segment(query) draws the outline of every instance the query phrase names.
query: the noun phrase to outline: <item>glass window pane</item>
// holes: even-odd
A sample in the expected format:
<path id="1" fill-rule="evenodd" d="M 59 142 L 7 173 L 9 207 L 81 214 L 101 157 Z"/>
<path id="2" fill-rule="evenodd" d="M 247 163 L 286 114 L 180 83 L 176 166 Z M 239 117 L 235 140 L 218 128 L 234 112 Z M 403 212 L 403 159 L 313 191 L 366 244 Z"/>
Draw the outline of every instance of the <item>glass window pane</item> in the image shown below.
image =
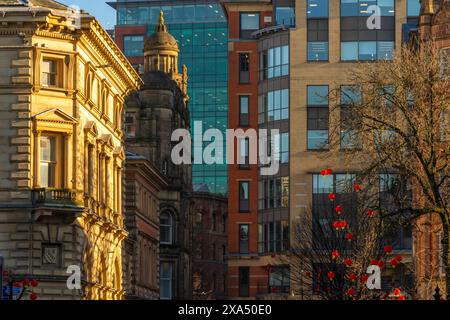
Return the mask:
<path id="1" fill-rule="evenodd" d="M 241 30 L 258 30 L 259 28 L 259 14 L 257 13 L 241 13 Z"/>
<path id="2" fill-rule="evenodd" d="M 341 42 L 341 60 L 345 61 L 358 60 L 358 42 Z"/>
<path id="3" fill-rule="evenodd" d="M 378 46 L 377 55 L 379 60 L 392 60 L 395 43 L 393 41 L 381 42 L 382 41 L 378 42 Z"/>
<path id="4" fill-rule="evenodd" d="M 328 105 L 328 86 L 308 86 L 308 100 L 307 104 L 310 105 Z"/>
<path id="5" fill-rule="evenodd" d="M 341 0 L 341 16 L 358 16 L 358 0 Z"/>
<path id="6" fill-rule="evenodd" d="M 410 17 L 418 17 L 420 13 L 420 0 L 407 0 L 407 16 Z"/>
<path id="7" fill-rule="evenodd" d="M 325 193 L 329 193 L 333 192 L 333 175 L 331 175 L 323 176 L 319 174 L 315 174 L 314 176 L 313 174 L 313 193 L 316 194 Z"/>
<path id="8" fill-rule="evenodd" d="M 308 42 L 308 61 L 327 61 L 328 59 L 328 42 Z"/>
<path id="9" fill-rule="evenodd" d="M 328 0 L 308 0 L 307 3 L 307 14 L 308 18 L 315 18 L 320 17 L 318 18 L 324 17 L 328 17 Z"/>
<path id="10" fill-rule="evenodd" d="M 360 41 L 359 44 L 359 59 L 362 60 L 376 60 L 377 56 L 377 43 L 374 41 Z"/>
<path id="11" fill-rule="evenodd" d="M 313 150 L 319 150 L 326 149 L 328 144 L 328 134 L 329 136 L 328 130 L 308 130 L 308 144 L 307 148 Z"/>

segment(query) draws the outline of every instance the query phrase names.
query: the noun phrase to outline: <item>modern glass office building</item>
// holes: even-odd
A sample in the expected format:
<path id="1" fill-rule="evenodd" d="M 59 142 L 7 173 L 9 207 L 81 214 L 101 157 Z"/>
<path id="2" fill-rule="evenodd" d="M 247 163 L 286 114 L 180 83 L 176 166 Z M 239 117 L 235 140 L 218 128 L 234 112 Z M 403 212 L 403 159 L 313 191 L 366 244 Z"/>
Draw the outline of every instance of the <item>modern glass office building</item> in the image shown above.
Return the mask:
<path id="1" fill-rule="evenodd" d="M 143 51 L 145 39 L 153 33 L 154 26 L 158 21 L 160 11 L 163 11 L 165 22 L 171 34 L 178 40 L 180 52 L 179 56 L 180 69 L 183 64 L 187 66 L 189 79 L 188 83 L 189 107 L 191 114 L 191 132 L 194 128 L 194 121 L 202 121 L 203 131 L 212 128 L 217 128 L 225 134 L 228 123 L 228 35 L 227 21 L 218 0 L 197 0 L 135 1 L 119 0 L 108 3 L 117 10 L 117 25 L 115 31 L 115 40 L 129 58 L 133 65 L 143 64 Z M 194 191 L 203 191 L 221 194 L 228 194 L 227 179 L 227 167 L 225 163 L 215 165 L 193 164 L 193 175 Z M 200 153 L 202 150 L 193 150 Z"/>

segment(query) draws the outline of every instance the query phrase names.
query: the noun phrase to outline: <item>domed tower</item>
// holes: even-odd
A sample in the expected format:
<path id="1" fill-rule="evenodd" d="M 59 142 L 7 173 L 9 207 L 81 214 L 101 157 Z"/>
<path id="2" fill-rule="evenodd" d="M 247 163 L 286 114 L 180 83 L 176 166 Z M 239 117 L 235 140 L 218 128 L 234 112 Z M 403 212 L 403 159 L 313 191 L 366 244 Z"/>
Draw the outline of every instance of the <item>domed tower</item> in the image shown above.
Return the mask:
<path id="1" fill-rule="evenodd" d="M 161 10 L 158 24 L 155 28 L 155 32 L 147 39 L 144 49 L 144 64 L 145 72 L 159 71 L 167 74 L 172 80 L 176 81 L 185 96 L 187 102 L 187 69 L 185 65 L 183 65 L 183 69 L 181 75 L 178 71 L 178 58 L 179 50 L 177 40 L 168 32 L 167 27 L 164 22 L 163 12 Z"/>

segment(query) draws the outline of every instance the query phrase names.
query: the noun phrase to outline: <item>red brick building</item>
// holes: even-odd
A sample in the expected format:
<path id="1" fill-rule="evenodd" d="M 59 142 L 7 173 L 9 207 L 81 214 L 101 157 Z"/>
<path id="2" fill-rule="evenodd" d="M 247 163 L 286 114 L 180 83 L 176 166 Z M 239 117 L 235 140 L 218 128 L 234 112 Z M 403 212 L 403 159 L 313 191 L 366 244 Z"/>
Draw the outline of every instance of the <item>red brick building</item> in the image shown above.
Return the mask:
<path id="1" fill-rule="evenodd" d="M 414 239 L 415 251 L 415 264 L 418 289 L 418 298 L 425 299 L 430 299 L 433 295 L 437 286 L 441 289 L 441 293 L 445 292 L 445 264 L 442 257 L 442 250 L 449 246 L 442 243 L 443 233 L 441 221 L 438 214 L 424 216 L 417 220 Z M 447 60 L 447 67 L 450 54 L 450 0 L 421 0 L 421 11 L 419 31 L 419 37 L 421 40 L 434 39 L 443 53 L 442 57 Z"/>
<path id="2" fill-rule="evenodd" d="M 194 192 L 193 197 L 194 216 L 193 231 L 193 298 L 202 300 L 211 299 L 224 299 L 226 296 L 227 280 L 227 261 L 226 257 L 227 235 L 227 207 L 228 203 L 227 198 L 207 192 Z"/>
<path id="3" fill-rule="evenodd" d="M 228 206 L 229 210 L 228 227 L 228 297 L 242 299 L 255 297 L 261 284 L 266 285 L 268 281 L 268 273 L 266 265 L 262 262 L 258 254 L 258 165 L 250 165 L 229 164 L 229 189 Z M 272 8 L 271 1 L 229 1 L 225 0 L 221 2 L 225 9 L 229 24 L 229 128 L 246 130 L 252 128 L 257 129 L 258 125 L 258 41 L 250 35 L 256 31 L 270 25 L 272 21 Z M 238 155 L 238 142 L 236 138 L 234 155 Z"/>

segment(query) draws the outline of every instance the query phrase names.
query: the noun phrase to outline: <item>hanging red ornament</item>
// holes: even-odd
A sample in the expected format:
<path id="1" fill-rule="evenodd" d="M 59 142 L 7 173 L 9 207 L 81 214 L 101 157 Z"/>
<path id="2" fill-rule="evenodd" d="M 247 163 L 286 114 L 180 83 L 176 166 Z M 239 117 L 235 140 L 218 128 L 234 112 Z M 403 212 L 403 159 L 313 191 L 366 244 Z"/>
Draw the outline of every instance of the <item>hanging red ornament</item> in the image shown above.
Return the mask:
<path id="1" fill-rule="evenodd" d="M 334 221 L 332 224 L 333 228 L 336 230 L 338 230 L 340 227 L 340 221 Z"/>
<path id="2" fill-rule="evenodd" d="M 396 299 L 399 300 L 406 300 L 406 297 L 404 296 L 400 296 Z"/>
<path id="3" fill-rule="evenodd" d="M 372 259 L 370 263 L 370 265 L 378 265 L 379 263 L 379 261 L 375 259 Z"/>
<path id="4" fill-rule="evenodd" d="M 37 287 L 38 285 L 38 281 L 34 279 L 32 279 L 30 283 L 32 287 Z"/>
<path id="5" fill-rule="evenodd" d="M 379 262 L 378 260 L 378 264 L 379 268 L 383 268 L 385 265 L 385 263 L 384 262 L 380 260 Z"/>
<path id="6" fill-rule="evenodd" d="M 344 263 L 347 267 L 351 267 L 353 263 L 352 259 L 348 258 L 346 258 L 345 260 L 344 258 Z"/>
<path id="7" fill-rule="evenodd" d="M 362 274 L 364 275 L 361 275 L 361 281 L 365 283 L 368 281 L 369 277 L 370 276 L 366 274 Z"/>
<path id="8" fill-rule="evenodd" d="M 357 275 L 353 273 L 351 273 L 348 277 L 349 280 L 353 282 L 356 281 L 357 277 Z"/>
<path id="9" fill-rule="evenodd" d="M 327 274 L 327 276 L 329 280 L 329 281 L 333 281 L 333 280 L 335 277 L 335 273 L 333 271 L 329 271 Z"/>
<path id="10" fill-rule="evenodd" d="M 14 288 L 19 288 L 23 285 L 19 282 L 14 282 L 13 285 Z"/>
<path id="11" fill-rule="evenodd" d="M 397 259 L 397 262 L 401 262 L 403 259 L 404 258 L 400 255 L 397 255 L 395 258 L 396 261 Z"/>
<path id="12" fill-rule="evenodd" d="M 368 209 L 367 214 L 369 217 L 373 217 L 375 215 L 375 211 L 371 209 Z"/>
<path id="13" fill-rule="evenodd" d="M 346 233 L 346 240 L 351 241 L 353 238 L 353 234 L 352 233 L 348 233 L 347 235 Z"/>
<path id="14" fill-rule="evenodd" d="M 323 176 L 327 175 L 326 174 L 326 170 L 321 170 L 320 174 Z"/>
<path id="15" fill-rule="evenodd" d="M 331 254 L 333 260 L 337 259 L 339 257 L 339 253 L 338 250 L 333 250 Z"/>
<path id="16" fill-rule="evenodd" d="M 394 268 L 398 265 L 398 261 L 396 259 L 392 259 L 390 262 L 391 266 Z"/>
<path id="17" fill-rule="evenodd" d="M 354 287 L 350 287 L 347 291 L 347 293 L 350 297 L 351 296 L 355 295 L 356 291 Z"/>
<path id="18" fill-rule="evenodd" d="M 333 193 L 330 193 L 328 196 L 328 197 L 330 201 L 334 201 L 336 197 L 337 196 Z"/>
<path id="19" fill-rule="evenodd" d="M 393 247 L 391 245 L 388 245 L 384 246 L 384 252 L 387 253 L 391 253 L 393 251 Z"/>
<path id="20" fill-rule="evenodd" d="M 357 183 L 355 183 L 354 185 L 354 189 L 357 193 L 358 192 L 361 190 L 361 185 Z"/>
<path id="21" fill-rule="evenodd" d="M 344 220 L 340 221 L 340 228 L 343 230 L 346 228 L 347 224 L 348 223 Z"/>
<path id="22" fill-rule="evenodd" d="M 400 296 L 401 292 L 402 291 L 398 288 L 396 288 L 393 290 L 393 294 L 396 296 Z"/>
<path id="23" fill-rule="evenodd" d="M 335 208 L 335 211 L 338 213 L 342 213 L 342 211 L 343 209 L 341 205 L 337 205 Z"/>
<path id="24" fill-rule="evenodd" d="M 37 294 L 33 292 L 32 292 L 29 297 L 31 301 L 32 300 L 36 300 L 37 298 Z"/>
<path id="25" fill-rule="evenodd" d="M 333 172 L 331 168 L 327 168 L 329 169 L 326 169 L 326 173 L 327 175 L 331 175 Z"/>
<path id="26" fill-rule="evenodd" d="M 29 279 L 26 278 L 22 280 L 22 284 L 27 287 L 28 285 L 29 287 L 30 283 Z"/>

